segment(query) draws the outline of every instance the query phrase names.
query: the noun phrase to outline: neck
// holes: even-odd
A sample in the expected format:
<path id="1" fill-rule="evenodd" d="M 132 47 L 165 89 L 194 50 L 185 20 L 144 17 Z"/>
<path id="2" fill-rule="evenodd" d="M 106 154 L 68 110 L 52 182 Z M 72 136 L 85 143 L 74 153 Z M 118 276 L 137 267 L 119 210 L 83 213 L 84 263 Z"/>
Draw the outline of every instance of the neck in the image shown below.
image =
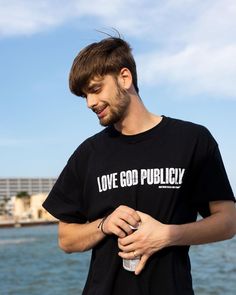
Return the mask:
<path id="1" fill-rule="evenodd" d="M 141 133 L 146 131 L 152 128 L 158 124 L 159 124 L 162 119 L 162 117 L 153 114 L 148 111 L 141 100 L 137 95 L 131 95 L 131 101 L 124 118 L 115 124 L 114 125 L 117 130 L 121 133 L 125 135 L 133 135 Z"/>

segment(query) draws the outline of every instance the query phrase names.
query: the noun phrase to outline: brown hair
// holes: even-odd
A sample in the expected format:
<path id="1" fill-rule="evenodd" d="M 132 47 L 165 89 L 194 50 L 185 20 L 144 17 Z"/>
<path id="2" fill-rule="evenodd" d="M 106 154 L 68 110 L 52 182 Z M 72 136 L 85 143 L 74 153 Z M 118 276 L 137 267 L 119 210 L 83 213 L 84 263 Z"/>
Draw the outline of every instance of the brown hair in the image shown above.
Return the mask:
<path id="1" fill-rule="evenodd" d="M 82 50 L 79 53 L 74 60 L 71 69 L 69 76 L 69 85 L 71 92 L 78 96 L 84 96 L 89 83 L 95 77 L 101 77 L 107 74 L 110 74 L 114 76 L 117 76 L 122 68 L 128 68 L 132 74 L 133 84 L 138 94 L 137 78 L 136 65 L 133 57 L 131 52 L 131 48 L 129 44 L 125 41 L 120 38 L 114 37 L 110 37 L 104 39 L 99 42 L 90 44 Z"/>

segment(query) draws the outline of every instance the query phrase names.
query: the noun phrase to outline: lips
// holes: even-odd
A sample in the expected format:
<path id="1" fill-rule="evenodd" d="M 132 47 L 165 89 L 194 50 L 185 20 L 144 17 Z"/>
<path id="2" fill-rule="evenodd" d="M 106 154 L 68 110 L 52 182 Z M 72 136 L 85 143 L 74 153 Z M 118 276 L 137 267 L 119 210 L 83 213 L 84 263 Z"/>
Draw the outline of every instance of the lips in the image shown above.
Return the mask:
<path id="1" fill-rule="evenodd" d="M 93 111 L 97 114 L 99 118 L 103 117 L 105 114 L 105 112 L 104 112 L 107 107 L 107 105 L 103 105 L 103 106 L 98 108 L 94 108 Z"/>

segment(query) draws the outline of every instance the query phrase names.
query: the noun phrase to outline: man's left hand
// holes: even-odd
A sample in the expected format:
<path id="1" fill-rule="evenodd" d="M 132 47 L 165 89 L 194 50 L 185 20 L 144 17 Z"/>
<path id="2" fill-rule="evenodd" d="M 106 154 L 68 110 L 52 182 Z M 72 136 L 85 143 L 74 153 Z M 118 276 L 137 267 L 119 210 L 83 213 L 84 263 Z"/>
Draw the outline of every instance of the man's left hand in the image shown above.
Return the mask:
<path id="1" fill-rule="evenodd" d="M 121 251 L 117 254 L 121 257 L 125 259 L 133 259 L 140 255 L 141 259 L 135 270 L 135 274 L 138 275 L 143 269 L 149 257 L 154 253 L 170 245 L 170 226 L 162 223 L 151 217 L 150 215 L 137 211 L 138 215 L 139 215 L 141 220 L 140 225 L 136 231 L 129 235 L 123 238 L 118 238 L 118 245 Z"/>

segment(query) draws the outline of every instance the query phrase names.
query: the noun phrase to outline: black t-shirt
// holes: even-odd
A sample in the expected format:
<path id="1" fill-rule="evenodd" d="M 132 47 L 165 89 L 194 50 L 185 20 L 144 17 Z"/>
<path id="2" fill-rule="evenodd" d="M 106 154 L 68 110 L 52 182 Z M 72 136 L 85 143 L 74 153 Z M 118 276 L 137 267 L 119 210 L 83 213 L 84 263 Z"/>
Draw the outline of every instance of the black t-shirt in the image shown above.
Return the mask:
<path id="1" fill-rule="evenodd" d="M 226 174 L 217 143 L 206 128 L 189 122 L 163 117 L 162 121 L 155 127 L 147 131 L 136 135 L 126 136 L 121 134 L 112 127 L 107 128 L 83 142 L 72 155 L 43 205 L 53 215 L 64 222 L 83 223 L 95 220 L 102 217 L 111 212 L 120 205 L 126 205 L 143 212 L 166 224 L 182 224 L 195 221 L 199 212 L 204 217 L 209 215 L 209 202 L 219 200 L 235 200 Z M 99 295 L 103 294 L 116 295 L 126 295 L 130 294 L 141 295 L 188 295 L 193 294 L 188 252 L 189 246 L 168 247 L 151 256 L 141 274 L 136 276 L 131 272 L 124 270 L 122 266 L 122 260 L 118 255 L 117 237 L 113 235 L 107 237 L 93 249 L 89 272 L 83 295 Z"/>

